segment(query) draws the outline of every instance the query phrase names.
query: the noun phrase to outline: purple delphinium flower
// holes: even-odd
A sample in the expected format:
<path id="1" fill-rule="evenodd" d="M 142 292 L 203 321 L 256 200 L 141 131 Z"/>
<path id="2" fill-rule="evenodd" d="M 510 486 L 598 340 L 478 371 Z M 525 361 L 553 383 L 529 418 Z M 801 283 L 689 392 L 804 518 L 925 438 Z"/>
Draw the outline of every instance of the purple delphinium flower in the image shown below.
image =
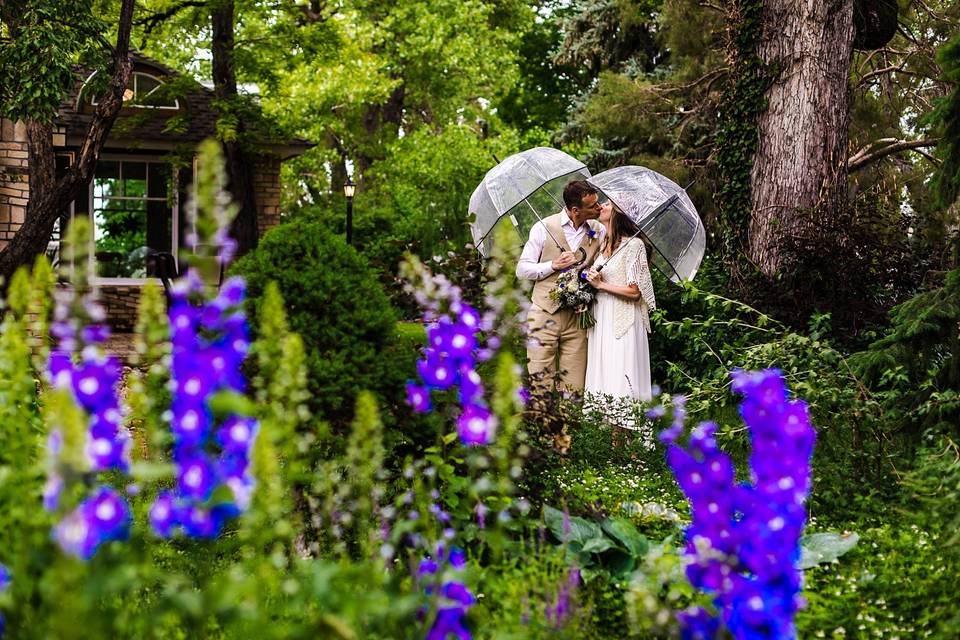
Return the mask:
<path id="1" fill-rule="evenodd" d="M 100 487 L 96 493 L 82 502 L 76 509 L 68 514 L 54 529 L 54 538 L 64 551 L 84 560 L 90 559 L 104 542 L 115 540 L 124 540 L 128 538 L 132 516 L 126 501 L 110 487 Z"/>
<path id="2" fill-rule="evenodd" d="M 816 436 L 804 402 L 788 400 L 781 372 L 769 370 L 752 373 L 733 371 L 733 390 L 745 396 L 739 410 L 750 432 L 752 449 L 750 458 L 751 482 L 736 484 L 731 459 L 716 446 L 714 423 L 705 423 L 692 430 L 686 449 L 676 444 L 682 428 L 683 412 L 674 411 L 674 425 L 660 436 L 668 444 L 667 459 L 690 503 L 692 520 L 686 531 L 688 564 L 687 575 L 693 585 L 713 595 L 720 617 L 719 622 L 700 609 L 680 616 L 686 628 L 685 637 L 707 637 L 720 621 L 735 638 L 773 637 L 795 638 L 794 616 L 801 603 L 802 573 L 794 566 L 800 554 L 799 541 L 806 519 L 805 501 L 810 491 L 810 461 Z"/>
<path id="3" fill-rule="evenodd" d="M 4 565 L 0 563 L 0 593 L 4 592 L 10 587 L 12 580 L 12 575 L 8 568 Z M 2 613 L 0 613 L 0 638 L 2 638 L 5 631 L 5 619 Z"/>
<path id="4" fill-rule="evenodd" d="M 76 477 L 76 473 L 117 471 L 128 473 L 132 440 L 129 430 L 122 424 L 123 418 L 117 393 L 122 373 L 119 359 L 103 353 L 102 344 L 109 335 L 109 328 L 103 323 L 104 311 L 88 293 L 75 308 L 81 317 L 71 317 L 69 304 L 74 301 L 72 292 L 57 294 L 51 333 L 59 340 L 48 359 L 46 376 L 53 388 L 70 394 L 86 416 L 88 429 L 84 450 L 86 466 L 68 473 L 62 468 L 63 436 L 59 429 L 53 429 L 48 437 L 47 450 L 49 470 L 43 493 L 43 507 L 50 511 L 59 509 L 66 478 Z M 130 510 L 125 498 L 109 487 L 101 487 L 65 517 L 54 530 L 54 537 L 65 551 L 84 559 L 89 559 L 104 541 L 126 539 L 129 530 Z"/>
<path id="5" fill-rule="evenodd" d="M 422 559 L 416 574 L 417 581 L 425 583 L 424 588 L 425 593 L 439 598 L 436 617 L 426 637 L 444 640 L 450 635 L 460 638 L 468 639 L 472 637 L 464 622 L 467 611 L 476 601 L 475 597 L 463 581 L 457 577 L 466 567 L 466 556 L 462 549 L 454 547 L 447 551 L 443 544 L 438 544 L 435 553 Z M 439 592 L 435 594 L 434 586 L 439 586 Z M 425 608 L 420 614 L 426 614 Z"/>
<path id="6" fill-rule="evenodd" d="M 216 538 L 227 522 L 249 506 L 255 485 L 250 469 L 250 456 L 258 429 L 257 420 L 246 416 L 230 415 L 216 425 L 209 404 L 211 396 L 222 391 L 242 393 L 247 385 L 240 368 L 249 349 L 249 330 L 241 306 L 245 296 L 245 284 L 241 278 L 231 278 L 222 285 L 217 296 L 211 300 L 206 299 L 200 277 L 191 269 L 171 287 L 171 306 L 168 314 L 171 326 L 173 400 L 171 406 L 171 427 L 174 437 L 173 460 L 176 466 L 176 485 L 173 491 L 160 493 L 150 512 L 151 525 L 158 536 L 167 537 L 179 530 L 191 537 Z M 230 488 L 230 494 L 216 491 L 221 485 Z"/>
<path id="7" fill-rule="evenodd" d="M 429 412 L 432 408 L 429 389 L 425 387 L 417 385 L 412 382 L 406 383 L 407 402 L 416 412 L 421 413 Z"/>
<path id="8" fill-rule="evenodd" d="M 439 305 L 422 296 L 418 300 L 426 309 L 424 317 L 427 324 L 427 346 L 423 358 L 417 362 L 417 371 L 423 386 L 407 382 L 407 402 L 417 412 L 431 411 L 430 392 L 436 390 L 441 391 L 457 387 L 462 413 L 458 421 L 458 432 L 462 443 L 467 445 L 490 444 L 497 423 L 485 406 L 483 384 L 475 368 L 476 364 L 489 358 L 499 345 L 499 339 L 492 335 L 483 346 L 479 337 L 485 322 L 476 309 L 460 300 L 460 292 L 458 288 L 441 283 L 440 289 L 448 304 L 449 314 L 438 314 Z"/>
<path id="9" fill-rule="evenodd" d="M 457 430 L 462 443 L 468 446 L 491 444 L 495 435 L 497 424 L 497 419 L 489 410 L 479 405 L 467 405 L 458 419 Z"/>

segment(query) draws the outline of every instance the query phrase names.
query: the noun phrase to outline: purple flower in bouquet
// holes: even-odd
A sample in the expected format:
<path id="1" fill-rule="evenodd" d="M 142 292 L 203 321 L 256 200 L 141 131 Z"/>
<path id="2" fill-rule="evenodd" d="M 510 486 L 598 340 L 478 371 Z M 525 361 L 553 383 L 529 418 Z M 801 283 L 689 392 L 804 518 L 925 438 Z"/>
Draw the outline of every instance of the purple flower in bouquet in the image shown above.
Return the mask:
<path id="1" fill-rule="evenodd" d="M 795 566 L 800 553 L 799 541 L 806 519 L 805 501 L 810 492 L 810 461 L 816 436 L 803 401 L 790 401 L 780 371 L 769 370 L 752 373 L 733 371 L 733 390 L 745 396 L 739 409 L 751 435 L 751 483 L 735 483 L 732 461 L 717 446 L 712 422 L 703 424 L 692 430 L 686 449 L 676 444 L 682 430 L 683 407 L 674 411 L 675 424 L 660 436 L 668 444 L 667 459 L 690 504 L 692 520 L 686 531 L 688 564 L 687 575 L 693 585 L 713 595 L 720 617 L 719 622 L 699 608 L 681 616 L 685 637 L 711 637 L 720 621 L 735 638 L 775 637 L 796 638 L 793 619 L 801 603 L 802 574 Z"/>

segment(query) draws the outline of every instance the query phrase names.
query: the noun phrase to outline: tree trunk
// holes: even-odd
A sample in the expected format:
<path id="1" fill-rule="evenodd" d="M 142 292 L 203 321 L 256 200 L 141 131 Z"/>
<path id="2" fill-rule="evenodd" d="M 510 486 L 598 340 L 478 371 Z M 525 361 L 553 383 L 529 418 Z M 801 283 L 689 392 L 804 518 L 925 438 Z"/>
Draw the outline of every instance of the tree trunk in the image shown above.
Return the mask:
<path id="1" fill-rule="evenodd" d="M 231 235 L 237 242 L 237 255 L 241 256 L 256 247 L 259 235 L 257 220 L 257 210 L 254 190 L 252 164 L 242 145 L 244 129 L 243 117 L 237 118 L 236 133 L 231 140 L 222 140 L 228 179 L 228 188 L 238 208 L 238 213 L 231 226 Z M 214 5 L 211 13 L 212 25 L 212 59 L 214 90 L 220 112 L 239 109 L 236 73 L 234 63 L 235 21 L 235 1 L 227 0 Z"/>
<path id="2" fill-rule="evenodd" d="M 846 170 L 850 99 L 848 83 L 854 38 L 853 0 L 764 0 L 763 13 L 764 32 L 757 52 L 763 62 L 773 66 L 779 73 L 765 96 L 768 104 L 758 121 L 758 145 L 751 172 L 752 210 L 749 232 L 749 256 L 765 275 L 772 277 L 784 264 L 784 247 L 789 241 L 817 234 L 818 221 L 840 213 L 845 204 Z"/>
<path id="3" fill-rule="evenodd" d="M 23 224 L 0 254 L 0 275 L 6 283 L 20 266 L 31 264 L 47 247 L 55 221 L 72 202 L 84 194 L 94 173 L 101 150 L 123 104 L 123 96 L 132 68 L 129 52 L 130 33 L 136 0 L 122 0 L 118 26 L 117 43 L 113 53 L 112 73 L 107 93 L 98 102 L 79 153 L 62 178 L 55 180 L 55 157 L 52 140 L 52 124 L 43 122 L 27 121 L 30 180 L 30 195 Z"/>

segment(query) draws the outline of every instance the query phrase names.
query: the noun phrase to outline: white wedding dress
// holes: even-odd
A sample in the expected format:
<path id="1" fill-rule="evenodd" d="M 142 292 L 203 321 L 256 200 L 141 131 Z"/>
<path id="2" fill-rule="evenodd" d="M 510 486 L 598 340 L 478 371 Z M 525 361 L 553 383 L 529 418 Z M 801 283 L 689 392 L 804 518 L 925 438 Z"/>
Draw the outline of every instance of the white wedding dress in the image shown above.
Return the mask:
<path id="1" fill-rule="evenodd" d="M 640 401 L 648 401 L 652 399 L 648 340 L 647 336 L 650 330 L 649 312 L 655 309 L 655 299 L 645 246 L 639 238 L 625 240 L 626 245 L 609 260 L 601 254 L 594 263 L 595 267 L 605 265 L 600 273 L 604 282 L 620 285 L 637 284 L 642 298 L 633 301 L 604 292 L 598 292 L 593 309 L 596 325 L 588 331 L 588 356 L 585 383 L 585 409 L 599 411 L 609 423 L 628 428 L 637 428 L 633 419 L 625 414 Z"/>

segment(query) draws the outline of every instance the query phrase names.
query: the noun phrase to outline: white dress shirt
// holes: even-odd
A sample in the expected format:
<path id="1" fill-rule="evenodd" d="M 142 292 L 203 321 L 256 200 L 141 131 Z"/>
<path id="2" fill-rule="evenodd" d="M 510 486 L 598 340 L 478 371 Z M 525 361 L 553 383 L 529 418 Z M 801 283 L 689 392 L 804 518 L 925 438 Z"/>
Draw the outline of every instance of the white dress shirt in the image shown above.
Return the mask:
<path id="1" fill-rule="evenodd" d="M 539 262 L 546 242 L 553 243 L 543 223 L 538 221 L 531 229 L 530 234 L 519 259 L 516 269 L 516 276 L 522 279 L 535 280 L 541 280 L 555 273 L 550 260 Z M 571 250 L 576 251 L 589 228 L 589 221 L 585 221 L 578 229 L 574 227 L 565 209 L 560 212 L 561 218 L 561 226 L 567 243 Z M 597 239 L 600 240 L 605 230 L 600 228 Z"/>

